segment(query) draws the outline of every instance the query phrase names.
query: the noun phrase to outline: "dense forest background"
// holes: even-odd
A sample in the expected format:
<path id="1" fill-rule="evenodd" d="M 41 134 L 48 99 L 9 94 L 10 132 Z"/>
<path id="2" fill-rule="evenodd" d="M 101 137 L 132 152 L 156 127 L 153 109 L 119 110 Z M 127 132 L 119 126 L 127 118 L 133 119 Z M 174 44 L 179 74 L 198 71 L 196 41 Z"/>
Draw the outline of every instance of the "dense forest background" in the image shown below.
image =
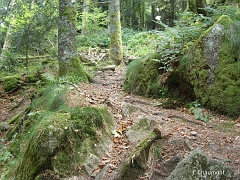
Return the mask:
<path id="1" fill-rule="evenodd" d="M 183 37 L 181 39 L 190 41 L 193 35 L 197 37 L 196 33 L 210 25 L 221 14 L 231 14 L 238 5 L 238 1 L 198 1 L 174 0 L 156 1 L 128 0 L 120 2 L 121 20 L 121 24 L 123 31 L 123 45 L 126 46 L 125 51 L 125 55 L 132 55 L 141 56 L 146 52 L 144 44 L 145 42 L 141 44 L 142 48 L 138 47 L 133 47 L 140 43 L 134 44 L 133 39 L 140 42 L 149 40 L 148 45 L 151 52 L 158 47 L 159 40 L 155 37 L 153 42 L 146 37 L 142 37 L 145 31 L 146 36 L 153 34 L 152 37 L 159 31 L 172 27 L 181 28 L 182 33 L 190 39 Z M 57 39 L 58 17 L 58 1 L 39 1 L 35 0 L 23 1 L 10 0 L 1 2 L 1 34 L 2 58 L 8 58 L 10 61 L 5 62 L 6 68 L 10 68 L 11 64 L 16 63 L 19 56 L 46 54 L 53 57 L 57 55 Z M 109 1 L 94 1 L 86 0 L 76 4 L 78 5 L 77 12 L 78 49 L 81 50 L 85 47 L 102 47 L 109 48 L 109 35 L 108 28 L 109 22 L 108 13 Z M 24 65 L 28 66 L 27 59 Z M 8 51 L 4 55 L 4 50 Z M 182 29 L 189 27 L 187 30 Z M 232 6 L 224 6 L 227 5 L 234 5 Z"/>

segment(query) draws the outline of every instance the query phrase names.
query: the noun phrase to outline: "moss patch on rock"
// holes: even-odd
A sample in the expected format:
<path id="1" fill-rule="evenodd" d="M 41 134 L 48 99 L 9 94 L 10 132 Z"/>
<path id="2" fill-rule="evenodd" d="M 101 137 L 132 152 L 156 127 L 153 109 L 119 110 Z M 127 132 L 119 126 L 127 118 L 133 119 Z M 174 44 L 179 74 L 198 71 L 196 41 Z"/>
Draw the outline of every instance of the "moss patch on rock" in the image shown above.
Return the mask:
<path id="1" fill-rule="evenodd" d="M 60 60 L 59 71 L 59 75 L 62 76 L 74 76 L 79 78 L 79 81 L 83 82 L 87 82 L 92 81 L 92 77 L 86 72 L 83 65 L 78 57 L 77 57 L 70 59 L 69 62 L 61 62 Z"/>
<path id="2" fill-rule="evenodd" d="M 157 55 L 156 54 L 152 54 L 142 58 L 134 60 L 128 65 L 126 73 L 126 79 L 124 85 L 124 90 L 129 93 L 132 93 L 149 97 L 159 97 L 161 93 L 159 92 L 162 88 L 160 84 L 159 77 L 159 62 L 154 61 L 151 59 L 157 59 Z"/>
<path id="3" fill-rule="evenodd" d="M 160 70 L 159 67 L 163 66 L 160 59 L 160 55 L 152 54 L 142 58 L 137 59 L 130 63 L 127 67 L 126 75 L 126 79 L 124 83 L 124 89 L 127 93 L 131 93 L 148 97 L 159 98 L 164 98 L 168 97 L 169 102 L 163 101 L 163 106 L 167 108 L 172 108 L 177 106 L 181 106 L 196 99 L 195 92 L 193 91 L 193 87 L 185 77 L 181 71 L 172 71 L 174 72 Z M 178 103 L 172 103 L 176 101 Z"/>
<path id="4" fill-rule="evenodd" d="M 20 85 L 22 77 L 19 75 L 15 75 L 11 76 L 3 77 L 3 83 L 4 91 L 6 92 L 10 92 L 17 89 Z"/>

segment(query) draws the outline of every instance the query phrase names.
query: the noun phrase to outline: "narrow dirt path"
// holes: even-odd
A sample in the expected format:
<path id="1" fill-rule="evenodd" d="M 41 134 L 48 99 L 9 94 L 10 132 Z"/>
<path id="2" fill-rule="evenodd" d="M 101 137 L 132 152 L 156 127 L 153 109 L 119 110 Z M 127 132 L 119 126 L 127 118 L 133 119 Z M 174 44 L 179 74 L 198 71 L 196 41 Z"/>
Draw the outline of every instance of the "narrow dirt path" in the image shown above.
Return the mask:
<path id="1" fill-rule="evenodd" d="M 163 109 L 157 105 L 158 101 L 153 99 L 148 99 L 132 95 L 126 94 L 122 91 L 122 86 L 124 79 L 125 67 L 117 67 L 114 71 L 110 70 L 98 71 L 94 79 L 96 83 L 87 84 L 83 83 L 79 85 L 79 88 L 90 104 L 95 105 L 105 105 L 113 114 L 118 125 L 117 130 L 121 136 L 117 138 L 113 138 L 114 144 L 112 148 L 109 152 L 103 159 L 103 163 L 98 166 L 102 168 L 107 165 L 108 167 L 107 173 L 103 179 L 109 179 L 111 174 L 119 165 L 123 159 L 136 144 L 131 144 L 126 136 L 126 132 L 138 118 L 140 116 L 148 116 L 159 123 L 161 131 L 164 141 L 162 146 L 163 148 L 161 154 L 163 159 L 155 167 L 163 177 L 168 175 L 164 168 L 164 163 L 173 157 L 177 156 L 183 158 L 192 150 L 196 148 L 201 148 L 206 154 L 214 159 L 218 160 L 229 166 L 236 172 L 240 173 L 240 124 L 239 120 L 233 122 L 229 128 L 225 127 L 224 131 L 232 131 L 230 132 L 224 132 L 220 130 L 222 126 L 229 124 L 228 119 L 223 116 L 212 116 L 207 123 L 195 120 L 192 114 L 189 113 L 187 109 L 182 109 L 182 111 Z M 136 112 L 129 115 L 124 115 L 123 106 L 127 103 L 139 108 Z M 140 179 L 147 179 L 147 174 L 145 177 L 141 177 Z"/>

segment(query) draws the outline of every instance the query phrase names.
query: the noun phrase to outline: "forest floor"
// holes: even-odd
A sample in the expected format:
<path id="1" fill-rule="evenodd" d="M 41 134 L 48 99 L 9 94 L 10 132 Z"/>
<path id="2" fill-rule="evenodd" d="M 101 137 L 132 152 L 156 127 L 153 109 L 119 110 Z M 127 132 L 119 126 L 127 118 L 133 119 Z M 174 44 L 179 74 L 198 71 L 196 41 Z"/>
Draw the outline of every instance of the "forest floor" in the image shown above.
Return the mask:
<path id="1" fill-rule="evenodd" d="M 236 120 L 231 120 L 227 117 L 215 114 L 207 110 L 204 110 L 211 115 L 206 122 L 194 119 L 194 116 L 189 109 L 184 108 L 180 108 L 176 110 L 172 109 L 164 109 L 158 105 L 159 101 L 155 99 L 145 98 L 138 96 L 124 93 L 122 87 L 124 80 L 125 67 L 121 66 L 114 69 L 116 70 L 107 70 L 97 71 L 93 81 L 96 83 L 83 83 L 79 84 L 78 89 L 90 105 L 105 105 L 112 113 L 118 125 L 117 129 L 116 129 L 120 136 L 117 138 L 113 138 L 114 144 L 110 152 L 103 157 L 103 162 L 98 166 L 101 168 L 107 164 L 109 165 L 104 179 L 108 179 L 113 171 L 119 166 L 123 159 L 127 156 L 128 152 L 136 146 L 136 144 L 131 144 L 126 134 L 126 133 L 140 116 L 147 116 L 159 123 L 159 127 L 163 140 L 161 156 L 162 158 L 160 162 L 156 166 L 162 176 L 168 176 L 164 169 L 164 163 L 171 158 L 175 156 L 179 156 L 183 158 L 191 151 L 196 148 L 200 148 L 211 158 L 222 162 L 233 169 L 236 173 L 240 173 L 240 117 Z M 26 96 L 27 93 L 17 94 L 2 94 L 0 98 L 0 123 L 6 121 L 23 107 L 30 103 L 30 98 Z M 122 107 L 124 103 L 131 104 L 139 109 L 135 112 L 125 116 L 122 111 Z M 0 138 L 4 138 L 5 132 L 2 132 Z M 145 174 L 141 179 L 145 179 L 149 175 Z M 78 100 L 69 98 L 72 102 Z"/>

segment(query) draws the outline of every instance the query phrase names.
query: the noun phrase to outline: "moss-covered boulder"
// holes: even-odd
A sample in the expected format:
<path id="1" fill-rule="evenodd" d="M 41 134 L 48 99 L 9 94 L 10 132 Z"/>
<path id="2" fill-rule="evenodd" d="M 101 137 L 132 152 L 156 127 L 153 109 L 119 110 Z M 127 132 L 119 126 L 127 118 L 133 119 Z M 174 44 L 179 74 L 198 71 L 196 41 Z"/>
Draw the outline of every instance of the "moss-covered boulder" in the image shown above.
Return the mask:
<path id="1" fill-rule="evenodd" d="M 213 180 L 234 179 L 234 173 L 231 169 L 220 162 L 213 160 L 204 154 L 204 152 L 199 149 L 195 149 L 197 150 L 192 151 L 187 157 L 180 162 L 179 162 L 177 166 L 167 179 L 168 180 L 180 180 L 178 179 L 187 180 L 189 179 L 194 180 L 204 179 Z"/>
<path id="2" fill-rule="evenodd" d="M 3 83 L 4 91 L 6 92 L 10 92 L 17 89 L 20 85 L 22 77 L 19 75 L 15 75 L 11 76 L 3 77 Z"/>
<path id="3" fill-rule="evenodd" d="M 9 177 L 14 177 L 17 179 L 34 179 L 46 170 L 50 171 L 55 175 L 59 177 L 69 177 L 73 175 L 87 174 L 90 178 L 92 172 L 98 165 L 96 162 L 100 163 L 101 158 L 111 146 L 112 141 L 109 139 L 110 129 L 113 129 L 113 119 L 104 107 L 83 107 L 81 108 L 72 109 L 67 112 L 61 112 L 41 113 L 31 128 L 27 129 L 20 134 L 14 141 L 10 148 L 13 154 L 18 157 L 14 172 L 9 172 Z M 91 161 L 87 158 L 91 155 L 95 157 L 95 162 Z"/>
<path id="4" fill-rule="evenodd" d="M 92 174 L 101 161 L 101 157 L 105 155 L 112 146 L 112 140 L 110 135 L 110 131 L 115 128 L 115 123 L 113 118 L 106 108 L 101 106 L 97 107 L 84 106 L 82 103 L 82 107 L 77 103 L 75 107 L 73 104 L 69 105 L 66 99 L 70 91 L 61 86 L 50 86 L 39 100 L 36 101 L 29 110 L 18 114 L 11 120 L 11 127 L 9 130 L 9 139 L 13 140 L 10 145 L 9 150 L 16 158 L 13 159 L 14 163 L 9 164 L 8 172 L 4 172 L 4 178 L 9 179 L 13 178 L 18 179 L 42 179 L 47 174 L 50 179 L 54 177 L 63 178 L 67 178 L 72 176 L 87 177 L 94 176 L 97 174 Z"/>
<path id="5" fill-rule="evenodd" d="M 231 35 L 227 32 L 232 31 L 234 21 L 229 17 L 223 14 L 218 20 L 215 24 L 206 31 L 204 33 L 196 42 L 191 45 L 187 53 L 181 61 L 181 70 L 193 87 L 195 94 L 202 104 L 207 106 L 213 110 L 215 110 L 223 114 L 235 117 L 240 115 L 240 85 L 239 52 L 238 50 L 234 50 L 233 46 L 234 46 L 229 37 Z"/>
<path id="6" fill-rule="evenodd" d="M 153 59 L 158 59 L 158 55 L 154 54 L 152 54 L 145 57 L 132 61 L 127 67 L 126 75 L 126 79 L 124 85 L 124 90 L 129 93 L 132 93 L 149 97 L 158 97 L 160 96 L 162 87 L 161 88 L 159 77 L 159 66 L 160 66 L 158 61 L 154 61 Z"/>

